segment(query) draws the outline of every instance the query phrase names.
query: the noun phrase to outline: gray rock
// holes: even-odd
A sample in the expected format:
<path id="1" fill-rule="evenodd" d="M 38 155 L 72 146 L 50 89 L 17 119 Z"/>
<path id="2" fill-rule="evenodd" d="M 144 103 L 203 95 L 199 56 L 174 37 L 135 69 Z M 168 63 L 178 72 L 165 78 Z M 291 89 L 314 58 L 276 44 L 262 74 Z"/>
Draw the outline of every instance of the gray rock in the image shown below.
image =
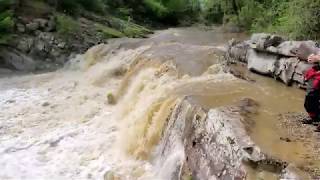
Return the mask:
<path id="1" fill-rule="evenodd" d="M 54 56 L 52 57 L 57 58 L 61 56 L 61 51 L 57 48 L 52 48 L 50 52 L 50 56 Z"/>
<path id="2" fill-rule="evenodd" d="M 34 43 L 34 39 L 32 38 L 23 38 L 18 42 L 17 49 L 18 49 L 23 52 L 26 53 L 28 53 L 31 49 L 32 48 Z"/>
<path id="3" fill-rule="evenodd" d="M 36 66 L 36 64 L 31 58 L 20 52 L 16 50 L 7 48 L 1 48 L 0 53 L 0 60 L 4 61 L 5 65 L 16 70 L 29 72 L 35 70 Z"/>
<path id="4" fill-rule="evenodd" d="M 39 23 L 37 22 L 31 22 L 27 24 L 26 25 L 26 29 L 28 32 L 32 32 L 38 30 L 39 28 Z"/>
<path id="5" fill-rule="evenodd" d="M 56 21 L 54 17 L 53 16 L 51 17 L 50 18 L 48 22 L 47 27 L 45 29 L 46 32 L 51 32 L 55 30 L 56 28 Z"/>
<path id="6" fill-rule="evenodd" d="M 66 43 L 64 42 L 60 42 L 60 44 L 59 42 L 57 46 L 62 49 L 64 49 L 66 47 Z"/>
<path id="7" fill-rule="evenodd" d="M 276 69 L 277 57 L 276 55 L 264 53 L 259 53 L 256 51 L 252 49 L 251 48 L 248 52 L 247 56 L 248 68 L 249 70 L 257 72 L 261 74 L 268 75 L 273 75 Z"/>
<path id="8" fill-rule="evenodd" d="M 254 34 L 252 35 L 250 40 L 250 44 L 252 48 L 260 50 L 264 50 L 268 48 L 269 47 L 275 47 L 282 43 L 284 40 L 284 38 L 280 36 L 276 35 L 267 34 L 263 33 L 257 33 L 259 34 Z"/>
<path id="9" fill-rule="evenodd" d="M 44 29 L 47 27 L 48 21 L 47 19 L 39 18 L 35 19 L 34 18 L 33 22 L 38 24 L 39 26 L 39 28 Z"/>
<path id="10" fill-rule="evenodd" d="M 16 27 L 17 31 L 21 33 L 25 33 L 26 29 L 26 28 L 23 24 L 19 23 L 17 23 Z"/>
<path id="11" fill-rule="evenodd" d="M 308 63 L 304 61 L 300 61 L 297 65 L 295 69 L 295 72 L 293 77 L 293 81 L 297 82 L 299 84 L 303 85 L 305 84 L 304 77 L 304 73 L 313 66 L 312 64 L 308 64 Z"/>
<path id="12" fill-rule="evenodd" d="M 177 103 L 168 121 L 167 127 L 164 131 L 163 136 L 155 153 L 155 165 L 160 168 L 158 174 L 164 179 L 180 179 L 185 174 L 195 179 L 244 179 L 247 175 L 246 165 L 251 163 L 256 167 L 263 169 L 263 163 L 271 161 L 278 162 L 262 152 L 258 146 L 254 143 L 249 134 L 252 129 L 254 122 L 248 118 L 250 114 L 257 112 L 258 104 L 254 101 L 250 99 L 244 99 L 236 105 L 222 108 L 212 109 L 208 112 L 200 107 L 191 103 L 191 99 L 185 99 Z M 284 167 L 275 165 L 277 170 L 281 171 Z"/>
<path id="13" fill-rule="evenodd" d="M 285 56 L 290 56 L 292 57 L 296 55 L 293 53 L 302 43 L 307 44 L 307 45 L 312 47 L 316 47 L 316 43 L 312 41 L 285 41 L 285 38 L 281 37 L 282 36 L 267 34 L 263 33 L 259 33 L 257 34 L 253 34 L 249 42 L 251 48 L 261 51 L 277 54 Z"/>
<path id="14" fill-rule="evenodd" d="M 250 47 L 248 43 L 245 41 L 246 42 L 241 42 L 239 43 L 234 40 L 230 40 L 228 44 L 229 44 L 228 47 L 226 54 L 228 61 L 234 61 L 247 62 L 247 52 Z"/>
<path id="15" fill-rule="evenodd" d="M 265 50 L 268 52 L 274 53 L 286 56 L 294 56 L 296 55 L 292 53 L 293 51 L 294 53 L 295 49 L 299 48 L 299 46 L 303 43 L 308 45 L 312 47 L 316 47 L 316 43 L 312 41 L 284 41 L 286 42 L 282 42 L 279 46 L 275 47 L 269 47 Z"/>
<path id="16" fill-rule="evenodd" d="M 9 74 L 13 72 L 12 70 L 5 68 L 0 68 L 0 74 Z"/>
<path id="17" fill-rule="evenodd" d="M 295 68 L 296 68 L 299 62 L 298 58 L 292 57 L 294 58 L 282 58 L 278 61 L 278 65 L 274 74 L 275 76 L 276 77 L 282 80 L 285 84 L 289 85 L 293 81 L 293 77 L 295 72 Z"/>

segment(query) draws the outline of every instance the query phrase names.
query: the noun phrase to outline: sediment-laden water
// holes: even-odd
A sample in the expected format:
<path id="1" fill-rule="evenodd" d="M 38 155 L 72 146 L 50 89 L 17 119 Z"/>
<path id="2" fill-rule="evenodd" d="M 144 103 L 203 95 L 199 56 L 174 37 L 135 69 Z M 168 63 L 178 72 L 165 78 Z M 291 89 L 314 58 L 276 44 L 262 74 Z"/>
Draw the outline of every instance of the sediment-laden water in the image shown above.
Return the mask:
<path id="1" fill-rule="evenodd" d="M 189 98 L 191 102 L 214 114 L 212 110 L 221 107 L 231 105 L 245 97 L 255 99 L 260 105 L 257 114 L 253 116 L 254 122 L 251 132 L 251 138 L 267 153 L 289 162 L 304 165 L 305 161 L 304 156 L 307 150 L 301 142 L 286 143 L 280 139 L 283 135 L 277 126 L 277 116 L 283 112 L 303 112 L 303 91 L 287 87 L 271 79 L 250 74 L 257 82 L 249 82 L 236 78 L 232 75 L 223 71 L 222 46 L 231 38 L 243 39 L 246 35 L 225 33 L 217 28 L 182 28 L 160 31 L 146 39 L 125 39 L 115 40 L 106 45 L 99 45 L 89 50 L 86 54 L 71 60 L 64 69 L 51 73 L 36 75 L 15 76 L 0 79 L 0 179 L 145 179 L 173 179 L 177 174 L 176 169 L 180 167 L 186 156 L 183 142 L 180 141 L 179 128 L 170 133 L 166 131 L 172 122 L 174 112 L 183 99 Z M 260 171 L 251 170 L 248 178 L 277 178 L 276 174 Z M 108 98 L 113 97 L 117 101 L 115 105 L 108 104 Z M 168 149 L 163 154 L 162 149 Z M 171 139 L 165 141 L 164 137 Z"/>

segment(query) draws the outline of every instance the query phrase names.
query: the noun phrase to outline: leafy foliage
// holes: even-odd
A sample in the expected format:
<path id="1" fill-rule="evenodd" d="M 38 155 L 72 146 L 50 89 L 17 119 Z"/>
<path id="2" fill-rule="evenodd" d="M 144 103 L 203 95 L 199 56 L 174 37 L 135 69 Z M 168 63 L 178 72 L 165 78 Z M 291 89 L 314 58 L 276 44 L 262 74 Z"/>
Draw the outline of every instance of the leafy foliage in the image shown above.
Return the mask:
<path id="1" fill-rule="evenodd" d="M 234 23 L 241 27 L 250 31 L 260 31 L 278 33 L 286 35 L 296 39 L 308 38 L 309 39 L 320 39 L 320 1 L 318 0 L 241 0 L 202 0 L 202 13 L 201 15 L 204 20 L 215 23 Z"/>
<path id="2" fill-rule="evenodd" d="M 14 26 L 14 22 L 12 17 L 13 15 L 13 13 L 10 7 L 13 5 L 14 1 L 10 0 L 0 0 L 0 43 L 5 43 L 9 38 L 10 33 L 12 30 Z"/>
<path id="3" fill-rule="evenodd" d="M 73 35 L 77 33 L 79 29 L 79 25 L 77 21 L 75 21 L 72 17 L 61 14 L 60 14 L 56 16 L 57 22 L 57 31 L 62 35 L 66 36 Z"/>

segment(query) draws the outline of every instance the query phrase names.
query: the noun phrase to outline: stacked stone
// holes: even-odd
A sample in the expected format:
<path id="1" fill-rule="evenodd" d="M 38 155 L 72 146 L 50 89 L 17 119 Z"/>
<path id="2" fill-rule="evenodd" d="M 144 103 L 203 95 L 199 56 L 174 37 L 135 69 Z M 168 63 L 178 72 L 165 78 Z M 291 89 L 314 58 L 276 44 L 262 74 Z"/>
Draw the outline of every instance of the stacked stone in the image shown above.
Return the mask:
<path id="1" fill-rule="evenodd" d="M 290 41 L 283 37 L 276 35 L 267 34 L 263 33 L 253 34 L 250 40 L 242 42 L 236 42 L 233 40 L 229 42 L 227 53 L 227 57 L 229 61 L 234 62 L 242 62 L 247 64 L 248 69 L 257 73 L 270 76 L 280 80 L 289 86 L 293 83 L 297 83 L 304 86 L 303 73 L 313 65 L 307 63 L 306 61 L 298 58 L 295 53 L 299 48 L 301 44 L 305 44 L 311 48 L 316 48 L 316 43 L 312 41 Z"/>

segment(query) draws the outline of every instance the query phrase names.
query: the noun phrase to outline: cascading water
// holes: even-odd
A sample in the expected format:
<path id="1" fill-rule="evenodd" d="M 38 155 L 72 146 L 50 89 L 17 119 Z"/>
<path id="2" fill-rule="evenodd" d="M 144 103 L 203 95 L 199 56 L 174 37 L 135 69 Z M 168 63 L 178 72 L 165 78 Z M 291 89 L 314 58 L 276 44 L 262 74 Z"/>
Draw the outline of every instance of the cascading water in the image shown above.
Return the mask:
<path id="1" fill-rule="evenodd" d="M 149 179 L 157 179 L 161 180 L 185 178 L 189 155 L 195 153 L 187 147 L 191 142 L 186 128 L 198 135 L 202 131 L 193 128 L 188 122 L 206 122 L 207 129 L 220 135 L 224 128 L 212 122 L 223 122 L 228 117 L 213 109 L 231 104 L 243 97 L 251 97 L 261 100 L 267 114 L 270 112 L 270 92 L 278 88 L 270 89 L 246 82 L 224 72 L 221 63 L 221 45 L 231 36 L 227 33 L 225 39 L 218 34 L 212 35 L 215 31 L 203 32 L 213 38 L 209 47 L 207 36 L 198 35 L 201 42 L 192 39 L 192 30 L 171 30 L 158 33 L 150 38 L 142 40 L 118 40 L 110 44 L 93 47 L 84 55 L 71 60 L 65 68 L 56 72 L 40 75 L 4 78 L 0 80 L 0 135 L 0 168 L 0 179 Z M 230 171 L 244 177 L 237 169 L 241 163 L 235 160 L 234 167 L 229 166 Z M 117 101 L 116 105 L 109 105 L 106 100 L 109 94 Z M 234 134 L 229 130 L 218 143 L 225 143 L 223 138 L 231 138 Z M 246 142 L 241 142 L 246 145 L 251 143 L 251 138 L 244 138 Z M 240 151 L 235 157 L 242 156 L 245 152 Z M 294 104 L 293 109 L 299 111 L 300 107 Z M 260 138 L 260 132 L 252 131 Z M 296 104 L 301 103 L 301 99 L 297 99 Z M 230 148 L 231 152 L 239 147 Z M 231 117 L 240 117 L 241 113 Z M 266 95 L 264 100 L 260 94 Z M 188 32 L 185 37 L 182 32 Z M 288 93 L 301 94 L 292 91 Z"/>

